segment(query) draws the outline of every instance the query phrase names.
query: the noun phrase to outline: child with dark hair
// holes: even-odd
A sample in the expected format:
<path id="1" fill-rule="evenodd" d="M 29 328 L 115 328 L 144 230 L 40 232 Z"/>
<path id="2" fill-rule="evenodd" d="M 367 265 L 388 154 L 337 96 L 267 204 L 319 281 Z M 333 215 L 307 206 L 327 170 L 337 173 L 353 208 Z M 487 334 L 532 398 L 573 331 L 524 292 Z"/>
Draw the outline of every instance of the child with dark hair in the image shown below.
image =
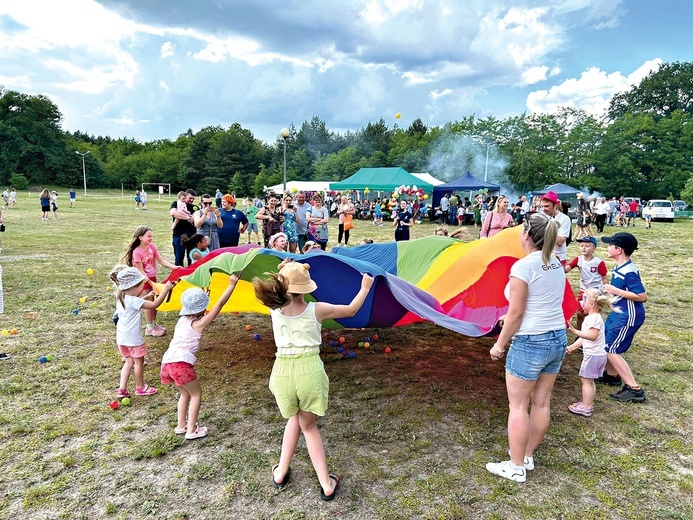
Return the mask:
<path id="1" fill-rule="evenodd" d="M 207 236 L 197 233 L 189 238 L 185 235 L 181 236 L 181 241 L 185 247 L 187 252 L 187 255 L 191 264 L 203 258 L 209 254 L 209 240 Z"/>

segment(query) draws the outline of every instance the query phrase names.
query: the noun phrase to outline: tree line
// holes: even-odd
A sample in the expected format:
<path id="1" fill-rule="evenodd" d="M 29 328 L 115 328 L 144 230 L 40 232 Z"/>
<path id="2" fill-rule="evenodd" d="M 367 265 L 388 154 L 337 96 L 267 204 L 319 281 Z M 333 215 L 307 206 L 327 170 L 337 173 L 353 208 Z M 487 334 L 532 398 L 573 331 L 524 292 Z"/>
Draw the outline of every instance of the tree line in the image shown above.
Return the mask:
<path id="1" fill-rule="evenodd" d="M 400 166 L 411 172 L 427 172 L 448 182 L 469 171 L 481 178 L 485 175 L 518 194 L 559 182 L 611 196 L 634 195 L 644 198 L 682 198 L 693 204 L 693 62 L 664 64 L 626 92 L 613 96 L 606 117 L 598 119 L 579 109 L 566 107 L 553 114 L 524 114 L 506 119 L 467 117 L 431 128 L 417 118 L 408 127 L 390 126 L 382 118 L 354 132 L 338 133 L 331 130 L 319 116 L 290 127 L 286 159 L 287 179 L 337 181 L 352 175 L 361 167 Z M 228 128 L 212 126 L 180 134 L 175 140 L 163 139 L 143 143 L 133 139 L 65 132 L 61 129 L 62 113 L 47 96 L 25 94 L 0 87 L 0 184 L 21 189 L 36 185 L 80 186 L 82 182 L 82 158 L 74 152 L 89 153 L 85 158 L 88 186 L 95 188 L 135 188 L 143 183 L 170 183 L 174 191 L 193 186 L 198 190 L 212 192 L 216 189 L 258 195 L 267 186 L 282 182 L 284 140 L 280 137 L 273 143 L 264 143 L 236 122 Z"/>

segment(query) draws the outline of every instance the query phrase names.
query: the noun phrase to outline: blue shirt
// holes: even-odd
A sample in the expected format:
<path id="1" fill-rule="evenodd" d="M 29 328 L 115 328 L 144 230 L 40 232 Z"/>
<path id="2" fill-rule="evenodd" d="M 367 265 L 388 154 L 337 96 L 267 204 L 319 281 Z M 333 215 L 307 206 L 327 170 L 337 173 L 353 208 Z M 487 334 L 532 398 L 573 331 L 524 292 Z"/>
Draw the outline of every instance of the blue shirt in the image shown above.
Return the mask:
<path id="1" fill-rule="evenodd" d="M 621 326 L 625 324 L 636 326 L 641 325 L 645 319 L 645 309 L 643 303 L 624 298 L 617 297 L 613 305 L 614 310 L 608 317 L 606 323 L 606 327 L 615 326 Z M 630 259 L 629 261 L 615 268 L 612 273 L 611 284 L 616 288 L 637 294 L 641 294 L 646 292 L 644 285 L 642 283 L 639 272 Z"/>
<path id="2" fill-rule="evenodd" d="M 217 229 L 217 233 L 220 243 L 233 242 L 237 243 L 240 236 L 240 227 L 249 222 L 246 216 L 242 211 L 235 209 L 235 208 L 229 211 L 222 209 L 220 211 L 220 216 L 223 223 L 223 227 Z"/>

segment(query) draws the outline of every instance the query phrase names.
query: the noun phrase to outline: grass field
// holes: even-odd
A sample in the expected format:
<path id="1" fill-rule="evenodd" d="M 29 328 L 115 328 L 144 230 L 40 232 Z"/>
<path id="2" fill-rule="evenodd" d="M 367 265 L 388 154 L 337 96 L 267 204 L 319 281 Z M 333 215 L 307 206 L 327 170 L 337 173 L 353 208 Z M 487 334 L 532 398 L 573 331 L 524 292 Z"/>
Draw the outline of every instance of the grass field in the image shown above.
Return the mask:
<path id="1" fill-rule="evenodd" d="M 580 397 L 579 355 L 567 356 L 555 388 L 551 429 L 536 454 L 537 467 L 522 486 L 487 473 L 484 463 L 506 457 L 507 401 L 502 364 L 490 361 L 488 352 L 493 340 L 467 338 L 429 324 L 378 330 L 380 341 L 370 350 L 359 349 L 355 359 L 344 359 L 330 348 L 322 355 L 331 381 L 330 410 L 320 422 L 330 469 L 342 478 L 336 501 L 322 503 L 303 441 L 293 462 L 291 484 L 278 493 L 270 483 L 270 468 L 278 459 L 284 422 L 267 387 L 275 350 L 268 316 L 223 314 L 205 331 L 197 367 L 203 390 L 201 423 L 209 427 L 209 437 L 191 443 L 174 434 L 176 389 L 157 385 L 159 362 L 171 336 L 150 339 L 145 379 L 160 389 L 155 397 L 134 397 L 130 407 L 111 410 L 121 364 L 111 319 L 114 303 L 107 276 L 138 224 L 154 228 L 154 242 L 172 260 L 167 199 L 150 198 L 148 211 L 134 211 L 134 203 L 115 194 L 91 193 L 86 200 L 79 194 L 77 209 L 69 209 L 67 197 L 61 196 L 60 220 L 41 222 L 38 196 L 20 195 L 18 207 L 3 211 L 7 231 L 1 235 L 5 312 L 0 318 L 0 329 L 17 328 L 19 333 L 0 336 L 0 350 L 13 356 L 0 364 L 0 518 L 44 519 L 214 519 L 218 518 L 281 519 L 346 518 L 351 519 L 456 518 L 693 519 L 693 402 L 692 221 L 631 228 L 642 244 L 634 256 L 648 291 L 647 320 L 627 358 L 649 398 L 645 404 L 621 404 L 607 397 L 612 388 L 598 388 L 595 415 L 589 419 L 570 414 L 566 406 Z M 357 222 L 352 242 L 368 237 L 380 241 L 392 240 L 393 228 Z M 324 332 L 327 342 L 343 334 L 351 346 L 376 330 Z M 172 331 L 177 315 L 161 313 L 159 321 Z M 413 227 L 413 238 L 433 233 L 430 224 Z M 246 325 L 262 335 L 260 341 L 251 341 Z M 40 365 L 38 357 L 52 353 L 53 361 Z"/>

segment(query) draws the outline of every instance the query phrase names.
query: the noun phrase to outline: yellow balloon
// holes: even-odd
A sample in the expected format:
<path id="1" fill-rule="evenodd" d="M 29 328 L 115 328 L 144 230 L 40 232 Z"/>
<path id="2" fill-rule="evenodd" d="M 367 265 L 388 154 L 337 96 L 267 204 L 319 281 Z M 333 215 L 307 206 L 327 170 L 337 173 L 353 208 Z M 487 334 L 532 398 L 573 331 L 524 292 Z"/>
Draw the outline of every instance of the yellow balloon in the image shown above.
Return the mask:
<path id="1" fill-rule="evenodd" d="M 426 199 L 428 199 L 428 194 L 424 194 L 423 198 Z"/>
<path id="2" fill-rule="evenodd" d="M 397 112 L 399 113 L 396 113 L 395 117 L 398 119 L 402 118 L 401 117 L 401 113 Z"/>

